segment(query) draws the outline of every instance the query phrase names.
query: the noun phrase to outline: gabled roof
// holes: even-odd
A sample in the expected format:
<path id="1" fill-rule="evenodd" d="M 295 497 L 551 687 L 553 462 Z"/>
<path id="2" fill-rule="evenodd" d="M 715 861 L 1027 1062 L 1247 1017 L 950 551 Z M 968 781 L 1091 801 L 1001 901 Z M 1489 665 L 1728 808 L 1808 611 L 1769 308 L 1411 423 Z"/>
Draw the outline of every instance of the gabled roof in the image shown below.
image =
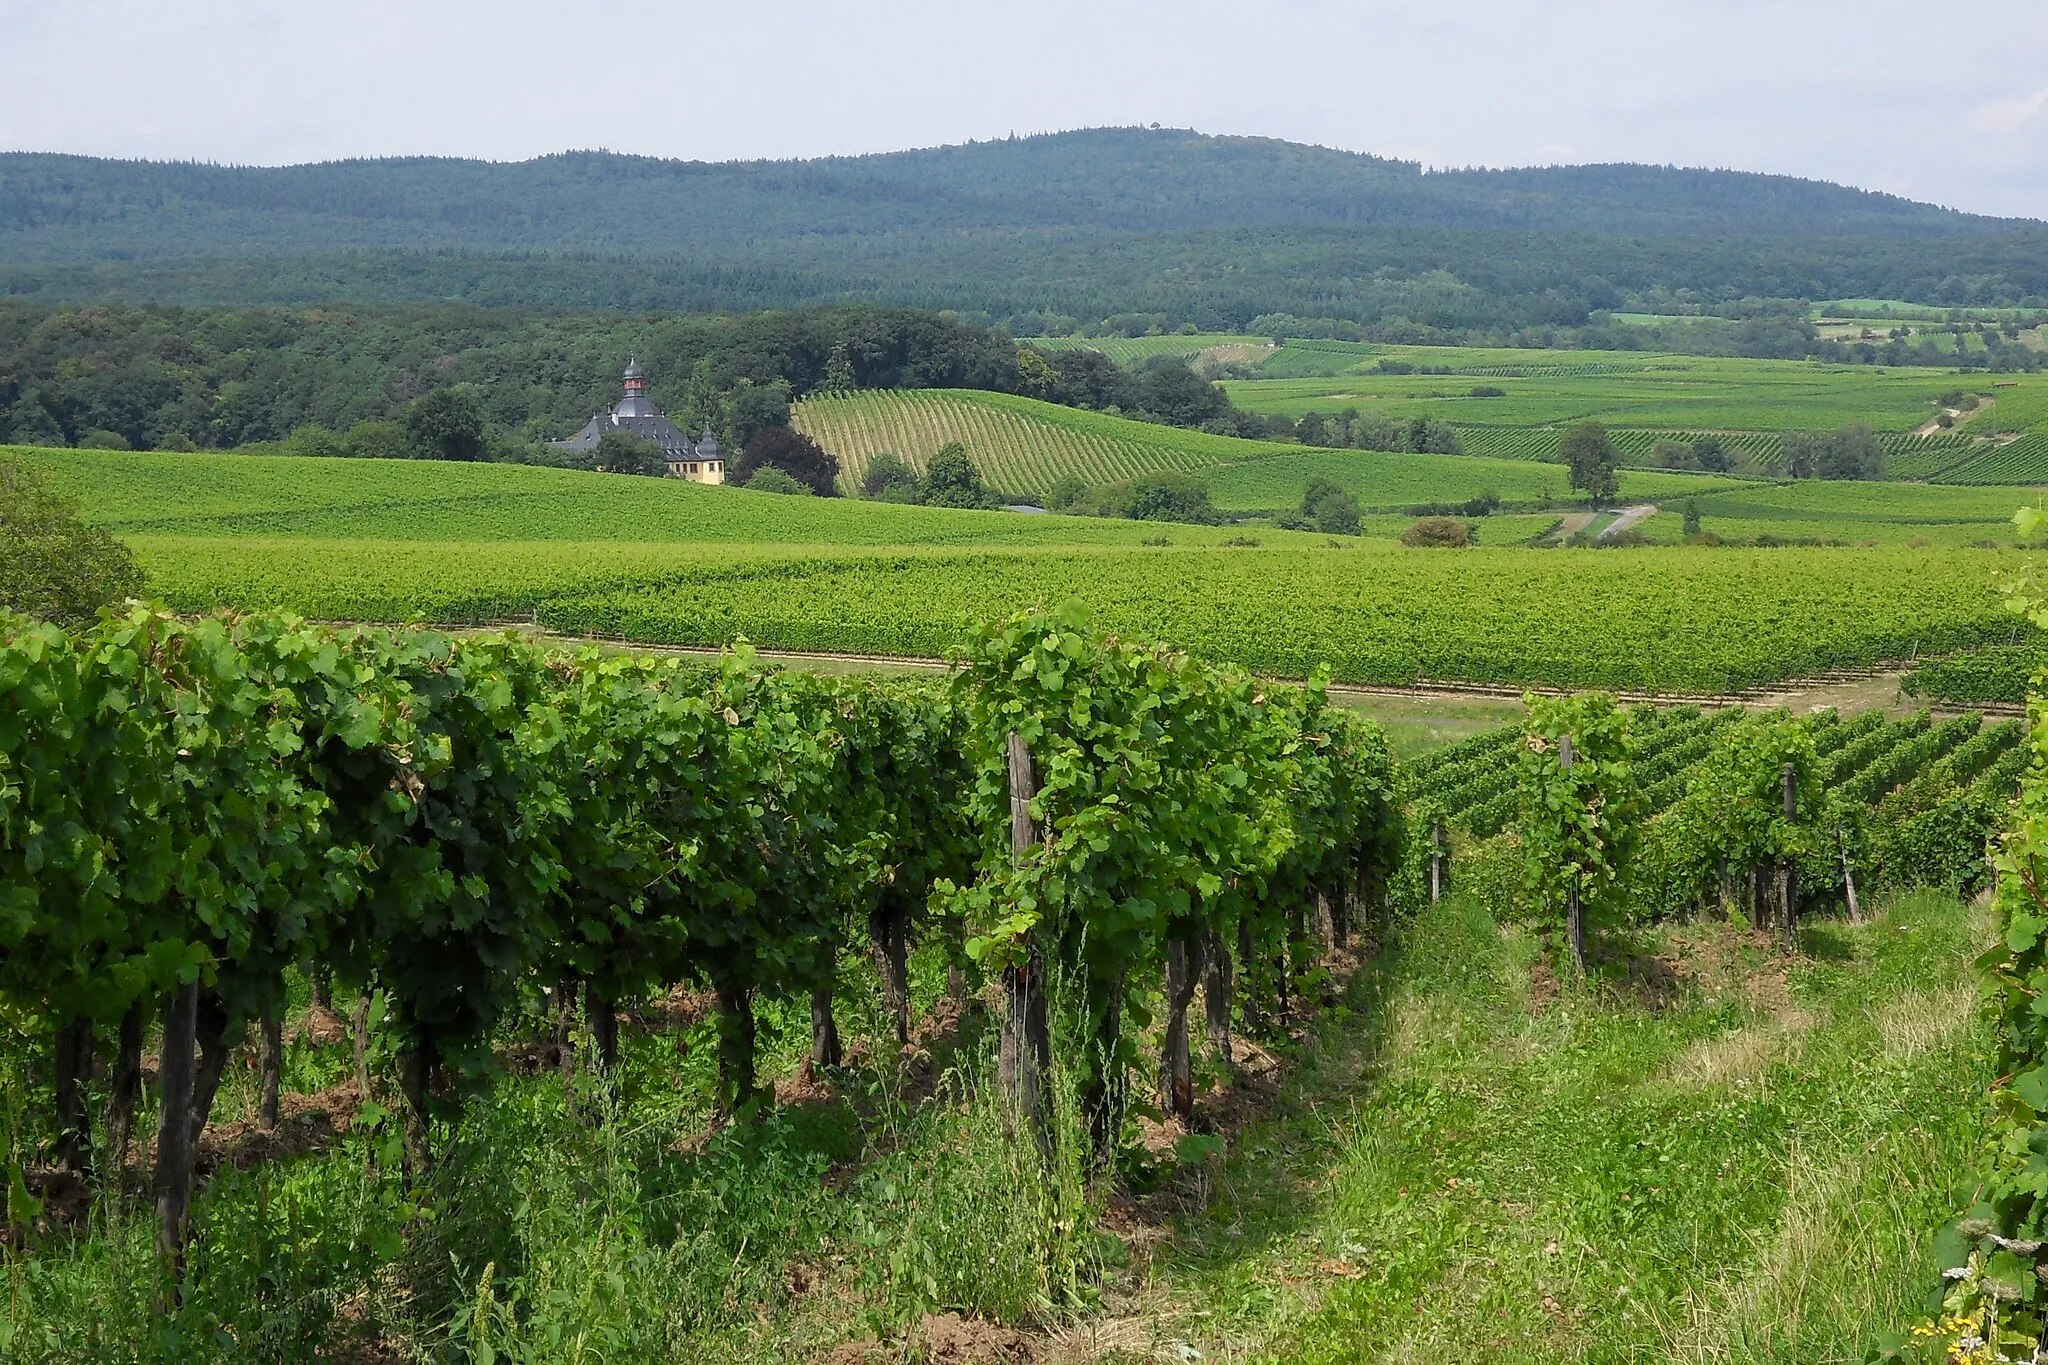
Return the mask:
<path id="1" fill-rule="evenodd" d="M 673 458 L 713 458 L 701 454 L 699 449 L 679 427 L 658 411 L 647 414 L 615 412 L 594 416 L 581 432 L 555 445 L 571 450 L 584 451 L 594 449 L 607 431 L 620 431 L 652 441 Z"/>

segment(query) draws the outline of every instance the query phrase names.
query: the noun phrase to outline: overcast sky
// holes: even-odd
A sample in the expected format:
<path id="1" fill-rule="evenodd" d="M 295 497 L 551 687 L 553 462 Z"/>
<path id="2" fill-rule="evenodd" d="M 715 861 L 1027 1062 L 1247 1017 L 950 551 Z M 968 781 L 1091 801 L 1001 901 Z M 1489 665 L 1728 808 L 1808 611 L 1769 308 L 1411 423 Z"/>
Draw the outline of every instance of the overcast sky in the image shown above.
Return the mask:
<path id="1" fill-rule="evenodd" d="M 585 147 L 711 160 L 866 152 L 1104 124 L 1152 123 L 1281 137 L 1456 166 L 1630 160 L 1785 172 L 1876 188 L 1980 212 L 2048 217 L 2048 4 L 2041 0 L 1212 0 L 864 0 L 750 0 L 566 4 L 521 0 L 0 0 L 0 148 L 274 164 L 350 156 L 426 153 L 509 159 Z"/>

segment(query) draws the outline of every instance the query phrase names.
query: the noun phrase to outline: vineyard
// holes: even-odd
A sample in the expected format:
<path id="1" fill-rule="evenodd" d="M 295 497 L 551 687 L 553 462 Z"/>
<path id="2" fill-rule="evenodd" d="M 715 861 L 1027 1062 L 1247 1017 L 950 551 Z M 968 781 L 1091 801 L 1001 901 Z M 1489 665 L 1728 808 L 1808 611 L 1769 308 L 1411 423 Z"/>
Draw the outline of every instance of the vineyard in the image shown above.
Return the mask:
<path id="1" fill-rule="evenodd" d="M 1098 351 L 1119 364 L 1129 366 L 1160 355 L 1186 359 L 1216 349 L 1245 350 L 1254 354 L 1263 354 L 1271 349 L 1271 338 L 1228 333 L 1188 333 L 1146 337 L 1037 337 L 1019 338 L 1025 344 L 1044 350 L 1083 349 Z"/>
<path id="2" fill-rule="evenodd" d="M 885 451 L 899 455 L 919 470 L 944 444 L 964 443 L 982 475 L 994 486 L 1019 493 L 1041 493 L 1070 472 L 1092 483 L 1108 483 L 1155 471 L 1189 472 L 1234 459 L 1254 458 L 1285 448 L 1136 422 L 1003 395 L 943 390 L 871 391 L 814 397 L 798 406 L 794 424 L 840 457 L 844 485 L 857 489 L 870 458 Z"/>
<path id="3" fill-rule="evenodd" d="M 1906 693 L 1939 703 L 1954 704 L 2000 703 L 2017 706 L 2025 703 L 2034 677 L 2048 664 L 2048 652 L 2037 642 L 1988 647 L 1922 663 L 1905 675 L 1902 685 Z"/>
<path id="4" fill-rule="evenodd" d="M 1368 508 L 1396 508 L 1419 503 L 1462 501 L 1490 489 L 1514 503 L 1530 504 L 1568 496 L 1561 470 L 1513 460 L 1361 451 L 1327 451 L 1195 432 L 1004 395 L 935 390 L 871 391 L 815 397 L 797 405 L 795 423 L 841 458 L 843 484 L 856 489 L 871 457 L 886 450 L 919 468 L 946 443 L 960 442 L 991 485 L 1019 494 L 1042 493 L 1068 473 L 1097 485 L 1166 470 L 1194 474 L 1207 483 L 1221 508 L 1263 510 L 1294 505 L 1310 476 L 1334 477 Z M 1655 497 L 1731 485 L 1733 481 L 1631 470 L 1622 477 L 1626 496 Z"/>
<path id="5" fill-rule="evenodd" d="M 758 1072 L 761 1015 L 795 1003 L 810 1013 L 809 1065 L 821 1076 L 846 1063 L 835 1014 L 842 958 L 871 955 L 897 1044 L 910 1042 L 912 946 L 941 955 L 957 1002 L 985 984 L 1002 1001 L 999 1093 L 1056 1171 L 1070 1101 L 1095 1172 L 1121 1149 L 1135 1035 L 1163 978 L 1160 1104 L 1191 1121 L 1196 1053 L 1187 1008 L 1201 983 L 1210 1045 L 1229 1065 L 1233 1026 L 1259 1035 L 1304 992 L 1316 957 L 1377 923 L 1401 858 L 1389 752 L 1377 729 L 1330 709 L 1318 688 L 1280 690 L 1166 650 L 1118 642 L 1068 614 L 1020 616 L 980 627 L 952 686 L 774 673 L 737 652 L 712 665 L 545 651 L 517 638 L 327 629 L 272 615 L 186 622 L 139 607 L 78 635 L 10 618 L 0 656 L 6 696 L 0 981 L 12 1033 L 4 1136 L 13 1226 L 41 1217 L 40 1197 L 97 1185 L 118 1206 L 139 1128 L 144 1047 L 155 1036 L 156 1141 L 138 1154 L 154 1196 L 158 1260 L 128 1270 L 116 1293 L 149 1283 L 159 1315 L 204 1301 L 227 1337 L 268 1321 L 302 1350 L 334 1327 L 333 1313 L 262 1287 L 251 1304 L 206 1297 L 203 1284 L 247 1229 L 193 1215 L 194 1174 L 231 1056 L 250 1037 L 260 1078 L 259 1132 L 280 1131 L 287 1008 L 299 988 L 353 1008 L 355 1120 L 370 1132 L 369 1161 L 397 1166 L 415 1191 L 462 1157 L 463 1127 L 524 1039 L 566 1058 L 571 1030 L 588 1039 L 593 1105 L 618 1099 L 626 1015 L 685 988 L 703 992 L 716 1019 L 712 1123 L 749 1125 L 773 1102 Z M 6 1339 L 72 1359 L 111 1324 L 55 1317 L 17 1277 Z M 1074 1204 L 1026 1302 L 1072 1295 L 1060 1276 L 1093 1272 Z M 469 1350 L 529 1308 L 515 1282 L 496 1300 L 487 1268 L 470 1293 Z M 41 1073 L 28 1091 L 24 1043 Z"/>
<path id="6" fill-rule="evenodd" d="M 1616 705 L 1602 694 L 1530 699 L 1529 720 L 1397 766 L 1378 727 L 1331 709 L 1319 683 L 1293 689 L 1102 631 L 1071 611 L 1002 617 L 971 627 L 951 680 L 908 682 L 776 672 L 740 649 L 701 663 L 550 649 L 519 637 L 320 627 L 283 615 L 178 619 L 139 607 L 75 633 L 9 618 L 0 656 L 12 725 L 0 732 L 0 994 L 7 1001 L 6 1150 L 14 1285 L 0 1322 L 12 1360 L 175 1359 L 259 1360 L 361 1350 L 559 1358 L 545 1342 L 601 1340 L 619 1358 L 806 1358 L 862 1332 L 925 1332 L 941 1310 L 1030 1327 L 1087 1318 L 1132 1252 L 1101 1226 L 1112 1190 L 1166 1180 L 1240 1219 L 1211 1163 L 1263 1130 L 1212 1136 L 1212 1104 L 1304 1028 L 1352 1029 L 1385 971 L 1454 1008 L 1469 969 L 1527 975 L 1499 955 L 1520 933 L 1560 979 L 1621 972 L 1641 934 L 1705 943 L 1754 925 L 1794 952 L 1870 933 L 1870 953 L 1925 975 L 1956 954 L 1939 917 L 1863 917 L 1918 887 L 1970 892 L 2032 750 L 2017 722 Z M 1935 1157 L 1888 1152 L 1886 1133 L 1933 1124 L 1952 1160 L 1958 1054 L 1940 1035 L 1875 1086 L 1806 1073 L 1743 1079 L 1745 1102 L 1579 1115 L 1564 1127 L 1634 1211 L 1608 1219 L 1580 1190 L 1537 1180 L 1534 1239 L 1495 1229 L 1501 1255 L 1555 1256 L 1556 1238 L 1621 1251 L 1663 1293 L 1693 1292 L 1746 1265 L 1790 1175 L 1783 1138 L 1828 1111 L 1850 1157 L 1923 1182 Z M 1333 1360 L 1417 1319 L 1410 1300 L 1449 1288 L 1442 1246 L 1409 1223 L 1466 1206 L 1470 1176 L 1395 1190 L 1342 1192 L 1359 1241 L 1286 1234 L 1361 1298 L 1305 1327 L 1247 1318 L 1261 1335 L 1320 1340 Z M 1444 1046 L 1429 1033 L 1390 1054 L 1355 1141 L 1406 1144 L 1420 1091 L 1399 1078 Z M 1660 1339 L 1592 1266 L 1554 1281 L 1586 1300 L 1570 1331 Z M 1827 994 L 1855 967 L 1830 965 L 1811 995 L 1838 1056 L 1869 1048 L 1863 1004 Z M 1913 1266 L 1887 1257 L 1853 1284 L 1881 1321 L 1899 1323 Z M 1438 1115 L 1403 1162 L 1471 1161 L 1456 1113 Z M 1554 1169 L 1504 1131 L 1485 1188 Z M 1906 1235 L 1952 1194 L 1945 1184 L 1898 1206 L 1885 1235 Z M 313 1103 L 348 1116 L 310 1149 L 294 1149 Z M 1820 1317 L 1811 1328 L 1869 1341 L 1875 1322 Z M 1710 1004 L 1673 1002 L 1686 1028 L 1711 1030 Z M 1626 1015 L 1573 1029 L 1666 1027 Z"/>
<path id="7" fill-rule="evenodd" d="M 1987 723 L 1974 711 L 1936 722 L 1925 712 L 1893 720 L 1875 711 L 1844 718 L 1831 711 L 1794 719 L 1782 713 L 1644 706 L 1625 715 L 1627 811 L 1639 824 L 1637 856 L 1609 897 L 1633 915 L 1657 918 L 1698 912 L 1709 905 L 1737 905 L 1757 924 L 1783 914 L 1782 889 L 1768 889 L 1759 870 L 1773 858 L 1785 864 L 1797 888 L 1797 914 L 1832 907 L 1854 915 L 1857 898 L 1905 886 L 1936 885 L 1972 892 L 1987 881 L 1986 841 L 1998 828 L 2032 756 L 2019 720 Z M 1415 816 L 1450 832 L 1445 875 L 1456 876 L 1461 863 L 1483 879 L 1526 840 L 1526 778 L 1513 760 L 1523 736 L 1518 728 L 1480 735 L 1402 769 L 1402 796 Z M 1769 803 L 1782 765 L 1796 791 L 1794 815 L 1744 813 L 1743 801 Z"/>
<path id="8" fill-rule="evenodd" d="M 1206 653 L 1272 676 L 1301 678 L 1325 662 L 1339 681 L 1378 684 L 1455 681 L 1713 695 L 1825 672 L 2009 640 L 2014 628 L 1983 576 L 2005 560 L 1988 552 L 1668 549 L 1651 556 L 1538 554 L 1514 547 L 1431 555 L 1376 541 L 1342 549 L 1206 548 L 723 552 L 559 542 L 526 546 L 401 542 L 136 540 L 155 591 L 184 611 L 227 605 L 284 608 L 321 619 L 428 620 L 459 625 L 516 619 L 557 631 L 672 645 L 712 645 L 742 635 L 764 648 L 940 658 L 970 622 L 1047 602 L 1081 601 L 1106 625 L 1147 636 L 1171 634 Z"/>

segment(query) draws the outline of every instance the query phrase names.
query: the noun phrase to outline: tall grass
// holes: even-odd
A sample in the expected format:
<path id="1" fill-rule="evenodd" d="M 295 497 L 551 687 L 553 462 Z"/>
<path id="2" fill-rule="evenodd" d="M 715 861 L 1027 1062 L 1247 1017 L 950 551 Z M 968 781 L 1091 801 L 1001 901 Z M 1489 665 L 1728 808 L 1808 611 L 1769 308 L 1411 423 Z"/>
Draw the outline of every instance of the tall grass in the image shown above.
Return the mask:
<path id="1" fill-rule="evenodd" d="M 1019 1325 L 1052 1324 L 1087 1306 L 1098 1271 L 1100 1188 L 1091 1182 L 1075 1075 L 1056 1067 L 1050 1154 L 1009 1123 L 986 1040 L 971 1036 L 931 1085 L 911 1091 L 893 1064 L 843 1074 L 843 1096 L 786 1103 L 718 1132 L 709 1128 L 705 1089 L 709 1036 L 635 1036 L 611 1081 L 508 1075 L 471 1106 L 430 1177 L 408 1189 L 383 1131 L 355 1134 L 325 1152 L 215 1175 L 196 1209 L 201 1235 L 176 1313 L 152 1313 L 163 1292 L 146 1207 L 105 1201 L 85 1228 L 51 1234 L 6 1262 L 7 1294 L 0 1302 L 0 1358 L 12 1362 L 248 1362 L 322 1358 L 501 1361 L 781 1360 L 851 1338 L 899 1339 L 929 1313 L 952 1312 Z M 787 1061 L 803 1019 L 766 1009 L 770 1049 Z"/>

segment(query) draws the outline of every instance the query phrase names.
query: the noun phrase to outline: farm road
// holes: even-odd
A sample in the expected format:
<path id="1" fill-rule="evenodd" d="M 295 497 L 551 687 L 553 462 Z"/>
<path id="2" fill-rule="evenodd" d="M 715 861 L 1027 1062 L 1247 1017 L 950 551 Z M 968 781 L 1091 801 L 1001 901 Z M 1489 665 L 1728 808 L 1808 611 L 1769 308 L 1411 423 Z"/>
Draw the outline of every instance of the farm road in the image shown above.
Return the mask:
<path id="1" fill-rule="evenodd" d="M 1598 513 L 1590 512 L 1570 514 L 1563 518 L 1558 526 L 1548 538 L 1552 543 L 1563 544 L 1586 529 L 1595 519 Z"/>
<path id="2" fill-rule="evenodd" d="M 1624 508 L 1612 523 L 1601 530 L 1596 538 L 1602 540 L 1610 539 L 1635 526 L 1657 513 L 1659 509 L 1655 504 L 1642 504 Z"/>

